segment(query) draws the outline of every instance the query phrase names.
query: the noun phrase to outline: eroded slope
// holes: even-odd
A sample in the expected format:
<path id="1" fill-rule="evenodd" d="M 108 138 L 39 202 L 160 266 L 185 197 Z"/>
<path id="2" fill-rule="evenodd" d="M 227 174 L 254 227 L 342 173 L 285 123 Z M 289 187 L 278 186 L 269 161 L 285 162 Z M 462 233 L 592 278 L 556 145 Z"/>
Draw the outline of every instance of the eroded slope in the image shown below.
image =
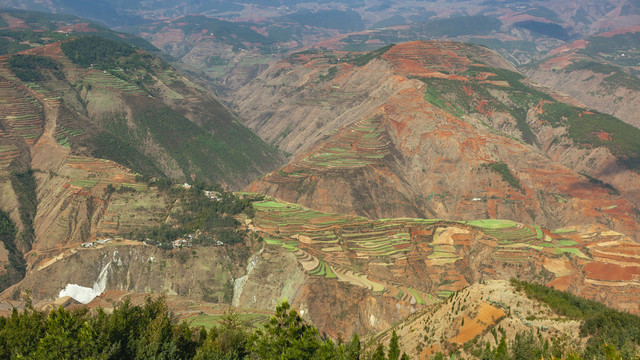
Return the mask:
<path id="1" fill-rule="evenodd" d="M 485 48 L 449 42 L 415 42 L 384 48 L 377 52 L 354 58 L 347 54 L 320 52 L 301 53 L 277 64 L 242 90 L 247 99 L 237 103 L 240 112 L 263 138 L 294 154 L 291 162 L 285 167 L 253 183 L 248 189 L 329 211 L 363 215 L 373 218 L 401 216 L 463 219 L 476 218 L 506 218 L 554 227 L 599 222 L 635 237 L 637 233 L 638 167 L 639 145 L 635 137 L 637 130 L 612 117 L 568 105 L 557 100 L 567 100 L 532 84 L 517 73 L 498 55 Z M 598 177 L 614 186 L 598 182 Z"/>

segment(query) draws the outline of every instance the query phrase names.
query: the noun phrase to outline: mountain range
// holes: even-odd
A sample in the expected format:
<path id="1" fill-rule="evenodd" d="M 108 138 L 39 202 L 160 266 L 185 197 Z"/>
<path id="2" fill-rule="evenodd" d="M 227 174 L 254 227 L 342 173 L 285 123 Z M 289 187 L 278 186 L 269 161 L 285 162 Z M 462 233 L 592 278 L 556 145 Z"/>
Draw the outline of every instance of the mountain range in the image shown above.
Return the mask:
<path id="1" fill-rule="evenodd" d="M 365 336 L 368 351 L 400 334 L 402 351 L 412 358 L 450 356 L 496 358 L 502 346 L 525 351 L 524 340 L 560 357 L 568 351 L 600 356 L 609 333 L 593 324 L 605 317 L 639 324 L 640 302 L 640 130 L 638 120 L 638 4 L 633 1 L 512 2 L 464 1 L 451 5 L 388 1 L 320 4 L 298 1 L 258 2 L 98 2 L 92 6 L 71 1 L 5 1 L 0 5 L 22 9 L 0 10 L 0 249 L 0 314 L 9 315 L 12 308 L 117 308 L 125 298 L 142 305 L 146 294 L 164 293 L 173 318 L 212 328 L 228 308 L 235 308 L 252 327 L 261 327 L 285 298 L 325 337 L 337 339 Z M 627 358 L 637 352 L 640 342 L 620 335 L 615 345 Z"/>

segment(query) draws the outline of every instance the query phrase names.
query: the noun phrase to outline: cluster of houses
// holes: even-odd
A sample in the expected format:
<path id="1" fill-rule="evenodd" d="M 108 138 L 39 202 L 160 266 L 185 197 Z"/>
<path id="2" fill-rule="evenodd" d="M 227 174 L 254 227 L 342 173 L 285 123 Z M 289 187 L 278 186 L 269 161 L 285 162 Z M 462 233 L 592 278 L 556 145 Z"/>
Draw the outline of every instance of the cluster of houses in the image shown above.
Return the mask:
<path id="1" fill-rule="evenodd" d="M 107 239 L 97 240 L 92 242 L 82 243 L 81 246 L 83 248 L 90 248 L 96 246 L 105 244 L 113 240 L 112 238 L 105 238 Z"/>
<path id="2" fill-rule="evenodd" d="M 209 199 L 217 201 L 221 201 L 222 199 L 219 195 L 221 194 L 220 193 L 216 191 L 213 191 L 203 190 L 204 195 L 208 197 Z M 191 189 L 192 185 L 188 184 L 189 183 L 185 183 L 181 186 L 185 189 Z"/>

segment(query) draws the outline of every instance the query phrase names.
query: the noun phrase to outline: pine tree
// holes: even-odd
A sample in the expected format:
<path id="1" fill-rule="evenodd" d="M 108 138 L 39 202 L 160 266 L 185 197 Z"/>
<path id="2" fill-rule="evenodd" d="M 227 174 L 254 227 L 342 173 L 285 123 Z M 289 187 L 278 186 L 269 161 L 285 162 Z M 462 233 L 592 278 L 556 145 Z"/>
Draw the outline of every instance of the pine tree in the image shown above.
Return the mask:
<path id="1" fill-rule="evenodd" d="M 388 357 L 389 360 L 398 360 L 400 356 L 399 339 L 397 334 L 395 330 L 393 330 L 390 342 L 389 344 Z"/>
<path id="2" fill-rule="evenodd" d="M 495 351 L 495 359 L 498 360 L 508 359 L 509 357 L 508 348 L 506 342 L 506 337 L 507 336 L 503 335 Z"/>
<path id="3" fill-rule="evenodd" d="M 346 344 L 345 355 L 345 359 L 348 360 L 359 360 L 360 358 L 361 344 L 358 336 L 355 332 L 352 337 L 352 338 L 348 344 Z"/>
<path id="4" fill-rule="evenodd" d="M 371 360 L 386 360 L 384 346 L 385 345 L 379 344 L 375 351 L 374 352 L 371 358 Z"/>

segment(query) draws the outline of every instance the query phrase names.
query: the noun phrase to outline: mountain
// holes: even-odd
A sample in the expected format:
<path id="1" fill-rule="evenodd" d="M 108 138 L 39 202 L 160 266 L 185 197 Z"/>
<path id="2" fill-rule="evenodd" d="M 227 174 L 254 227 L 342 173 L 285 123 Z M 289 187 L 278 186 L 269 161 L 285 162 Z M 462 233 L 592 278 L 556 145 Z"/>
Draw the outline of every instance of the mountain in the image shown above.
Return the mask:
<path id="1" fill-rule="evenodd" d="M 50 129 L 56 141 L 74 153 L 114 160 L 142 174 L 154 176 L 167 176 L 177 180 L 198 179 L 210 182 L 216 181 L 227 184 L 243 184 L 250 177 L 277 163 L 278 155 L 244 127 L 238 124 L 236 119 L 214 96 L 179 73 L 161 59 L 118 42 L 98 37 L 81 37 L 72 40 L 52 43 L 4 58 L 4 74 L 6 97 L 24 98 L 25 106 L 32 105 L 32 116 L 40 118 L 41 123 L 33 126 L 33 133 L 19 135 L 35 144 L 46 126 L 43 119 L 48 110 L 55 119 L 57 127 Z"/>
<path id="2" fill-rule="evenodd" d="M 516 64 L 526 64 L 541 58 L 541 54 L 575 40 L 606 31 L 636 25 L 640 19 L 634 0 L 596 2 L 592 0 L 562 2 L 544 1 L 533 4 L 509 1 L 460 1 L 453 4 L 389 2 L 374 5 L 359 1 L 347 1 L 325 4 L 310 2 L 236 2 L 168 1 L 122 3 L 114 0 L 103 0 L 93 6 L 71 1 L 22 1 L 4 0 L 0 4 L 6 7 L 43 10 L 58 13 L 69 13 L 98 20 L 140 35 L 187 64 L 189 70 L 205 74 L 227 90 L 233 90 L 244 84 L 282 54 L 300 47 L 315 44 L 322 47 L 351 51 L 370 51 L 385 44 L 434 39 L 470 42 L 489 46 Z"/>
<path id="3" fill-rule="evenodd" d="M 145 51 L 158 52 L 157 48 L 141 38 L 128 34 L 114 31 L 101 24 L 89 19 L 63 14 L 54 14 L 34 11 L 14 10 L 0 10 L 0 33 L 2 37 L 0 41 L 0 54 L 4 55 L 63 40 L 80 35 L 92 35 L 123 42 L 133 45 Z"/>
<path id="4" fill-rule="evenodd" d="M 276 167 L 281 160 L 279 154 L 238 122 L 236 117 L 212 94 L 177 71 L 160 58 L 125 43 L 94 36 L 81 36 L 71 31 L 66 39 L 0 57 L 0 121 L 2 125 L 0 136 L 2 187 L 0 210 L 6 212 L 1 263 L 7 267 L 0 276 L 2 290 L 21 279 L 38 257 L 99 236 L 120 228 L 120 216 L 129 211 L 136 228 L 159 215 L 170 204 L 166 198 L 151 200 L 141 198 L 136 208 L 123 211 L 110 201 L 112 193 L 124 186 L 124 190 L 146 189 L 145 181 L 215 183 L 228 187 L 244 186 L 259 175 Z M 33 40 L 45 34 L 33 31 Z"/>
<path id="5" fill-rule="evenodd" d="M 264 139 L 293 155 L 288 164 L 251 184 L 247 189 L 330 212 L 356 214 L 370 218 L 411 217 L 456 219 L 503 218 L 551 227 L 600 222 L 635 238 L 638 234 L 638 130 L 613 117 L 561 102 L 571 101 L 530 82 L 496 53 L 484 47 L 451 42 L 413 42 L 383 48 L 375 52 L 359 56 L 328 51 L 306 51 L 281 61 L 239 91 L 236 109 L 247 125 Z"/>
<path id="6" fill-rule="evenodd" d="M 294 24 L 279 24 L 271 22 L 260 24 L 248 22 L 232 22 L 200 15 L 193 15 L 168 20 L 142 24 L 130 29 L 132 31 L 148 40 L 174 58 L 180 60 L 181 65 L 198 72 L 202 72 L 209 78 L 215 80 L 217 84 L 229 88 L 235 88 L 246 83 L 273 62 L 277 60 L 281 54 L 299 47 L 304 37 L 316 38 L 323 36 L 324 32 L 311 30 Z"/>
<path id="7" fill-rule="evenodd" d="M 202 2 L 188 1 L 123 2 L 103 0 L 91 5 L 66 0 L 13 2 L 0 0 L 1 4 L 81 13 L 136 32 L 148 40 L 110 30 L 90 19 L 17 10 L 0 10 L 0 315 L 9 315 L 15 306 L 45 323 L 46 315 L 33 312 L 32 307 L 51 312 L 47 324 L 63 317 L 78 319 L 76 329 L 110 321 L 99 309 L 130 309 L 128 299 L 160 314 L 147 333 L 182 335 L 214 347 L 221 333 L 188 332 L 187 326 L 168 326 L 177 319 L 212 328 L 231 307 L 258 328 L 286 298 L 318 332 L 313 336 L 339 340 L 358 333 L 366 338 L 366 352 L 400 334 L 402 350 L 413 357 L 551 358 L 575 350 L 588 359 L 619 350 L 625 359 L 637 354 L 640 275 L 640 129 L 630 124 L 636 75 L 635 28 L 626 28 L 640 18 L 635 0 L 563 2 L 462 1 L 455 4 L 350 1 L 324 4 L 293 1 Z M 571 95 L 551 78 L 556 74 L 573 88 L 583 81 L 608 89 L 600 103 L 589 100 L 587 87 Z M 171 343 L 130 338 L 142 349 Z M 145 300 L 149 294 L 166 294 L 166 305 Z M 529 79 L 508 61 L 532 64 L 523 68 Z M 609 104 L 624 97 L 619 113 Z M 0 328 L 19 317 L 0 318 Z M 64 313 L 58 306 L 89 312 Z M 304 327 L 292 311 L 289 320 Z M 410 41 L 435 38 L 447 41 Z"/>
<path id="8" fill-rule="evenodd" d="M 640 106 L 640 98 L 638 94 L 640 87 L 638 60 L 637 52 L 640 39 L 640 26 L 633 26 L 603 33 L 567 44 L 551 51 L 546 59 L 525 68 L 525 73 L 537 82 L 552 87 L 570 95 L 589 107 L 605 113 L 611 114 L 632 125 L 640 128 L 640 122 L 636 115 Z"/>

